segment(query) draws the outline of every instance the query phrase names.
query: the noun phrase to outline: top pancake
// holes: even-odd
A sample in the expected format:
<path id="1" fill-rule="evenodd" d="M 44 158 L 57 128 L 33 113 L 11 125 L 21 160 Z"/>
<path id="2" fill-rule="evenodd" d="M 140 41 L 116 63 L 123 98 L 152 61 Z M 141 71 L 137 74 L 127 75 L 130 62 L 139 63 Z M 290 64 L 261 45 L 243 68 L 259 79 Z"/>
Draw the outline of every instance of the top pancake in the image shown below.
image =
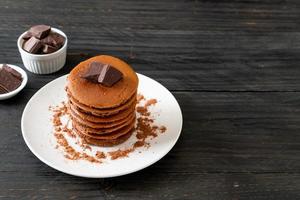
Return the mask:
<path id="1" fill-rule="evenodd" d="M 136 92 L 138 84 L 138 78 L 136 74 L 133 70 L 128 64 L 121 60 L 112 56 L 104 55 L 93 57 L 85 61 L 78 64 L 71 72 L 68 77 L 68 81 L 67 86 L 69 91 L 72 95 L 77 100 L 81 103 L 91 107 L 98 108 L 111 108 L 116 107 L 120 105 L 125 102 Z M 90 62 L 99 62 L 110 65 L 114 67 L 119 70 L 123 74 L 123 78 L 111 87 L 107 87 L 97 83 L 93 83 L 81 77 L 88 69 Z"/>

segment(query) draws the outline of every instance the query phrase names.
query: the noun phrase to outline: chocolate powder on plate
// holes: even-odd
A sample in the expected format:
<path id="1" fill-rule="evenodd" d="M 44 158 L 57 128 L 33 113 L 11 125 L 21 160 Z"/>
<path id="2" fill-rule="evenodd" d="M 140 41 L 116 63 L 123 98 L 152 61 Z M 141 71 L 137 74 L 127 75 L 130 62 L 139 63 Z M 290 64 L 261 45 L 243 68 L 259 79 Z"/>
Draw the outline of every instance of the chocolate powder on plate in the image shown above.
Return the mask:
<path id="1" fill-rule="evenodd" d="M 149 110 L 149 106 L 154 106 L 158 101 L 155 99 L 146 100 L 144 96 L 139 94 L 137 97 L 137 105 L 136 112 L 138 113 L 136 129 L 136 140 L 131 146 L 124 149 L 119 149 L 115 151 L 112 151 L 105 153 L 101 151 L 97 151 L 93 156 L 86 153 L 85 150 L 89 150 L 92 151 L 92 147 L 85 142 L 84 140 L 77 136 L 75 132 L 70 128 L 68 128 L 68 123 L 63 125 L 61 118 L 64 116 L 68 116 L 68 107 L 66 103 L 62 102 L 61 106 L 49 107 L 49 110 L 53 111 L 52 120 L 55 132 L 54 133 L 57 143 L 57 147 L 62 149 L 66 158 L 72 160 L 85 160 L 94 163 L 100 163 L 109 156 L 110 160 L 114 160 L 122 158 L 127 157 L 138 148 L 145 147 L 149 148 L 150 144 L 146 141 L 149 137 L 151 139 L 157 137 L 159 133 L 165 132 L 167 128 L 164 126 L 156 126 L 154 118 Z M 81 147 L 81 151 L 75 150 L 68 142 L 66 136 L 75 139 L 80 139 L 74 143 Z"/>
<path id="2" fill-rule="evenodd" d="M 106 154 L 104 152 L 98 151 L 97 151 L 95 156 L 100 159 L 105 159 L 106 158 Z"/>
<path id="3" fill-rule="evenodd" d="M 128 157 L 129 153 L 133 152 L 136 148 L 145 147 L 150 147 L 150 144 L 145 140 L 149 138 L 154 138 L 158 136 L 159 130 L 161 133 L 166 131 L 166 127 L 164 126 L 158 127 L 158 126 L 154 124 L 154 120 L 151 116 L 151 113 L 148 108 L 151 106 L 155 105 L 158 101 L 155 99 L 150 99 L 145 102 L 144 105 L 138 105 L 136 108 L 137 114 L 138 112 L 140 116 L 137 118 L 136 133 L 137 131 L 136 136 L 137 141 L 134 143 L 132 147 L 125 149 L 122 150 L 120 149 L 116 151 L 108 152 L 112 160 L 119 159 L 119 158 Z M 138 104 L 141 104 L 141 101 L 145 100 L 144 96 L 139 94 L 137 97 Z"/>
<path id="4" fill-rule="evenodd" d="M 115 160 L 119 158 L 128 157 L 128 154 L 134 151 L 134 148 L 131 148 L 123 150 L 119 149 L 115 151 L 108 152 L 109 156 L 110 154 L 111 160 Z"/>
<path id="5" fill-rule="evenodd" d="M 49 107 L 49 108 L 53 113 L 52 120 L 55 132 L 54 131 L 54 135 L 56 139 L 57 144 L 56 148 L 60 148 L 63 150 L 65 158 L 72 160 L 85 160 L 94 163 L 100 163 L 102 162 L 100 158 L 100 157 L 88 155 L 88 154 L 83 151 L 87 149 L 91 150 L 91 147 L 81 142 L 80 146 L 85 148 L 80 152 L 76 150 L 69 144 L 67 138 L 66 140 L 66 135 L 71 138 L 76 138 L 76 136 L 73 130 L 69 128 L 68 127 L 68 123 L 64 125 L 63 125 L 61 121 L 61 117 L 67 115 L 68 113 L 68 108 L 67 106 L 63 101 L 62 106 Z"/>

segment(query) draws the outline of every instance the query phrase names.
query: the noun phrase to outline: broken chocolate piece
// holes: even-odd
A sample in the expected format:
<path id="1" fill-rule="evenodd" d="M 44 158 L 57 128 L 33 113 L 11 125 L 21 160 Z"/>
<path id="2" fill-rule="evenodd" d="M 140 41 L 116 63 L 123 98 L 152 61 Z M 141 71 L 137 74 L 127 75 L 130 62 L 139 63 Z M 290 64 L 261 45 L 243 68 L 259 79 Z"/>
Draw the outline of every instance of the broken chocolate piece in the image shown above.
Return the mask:
<path id="1" fill-rule="evenodd" d="M 65 42 L 65 38 L 61 35 L 57 33 L 53 33 L 49 35 L 53 37 L 55 42 L 54 41 L 54 46 L 59 47 L 63 46 L 64 42 Z"/>
<path id="2" fill-rule="evenodd" d="M 32 36 L 36 37 L 38 39 L 42 39 L 48 35 L 50 33 L 51 27 L 46 25 L 38 25 L 31 27 L 28 32 L 32 34 Z"/>
<path id="3" fill-rule="evenodd" d="M 52 53 L 58 50 L 64 45 L 66 38 L 58 33 L 51 31 L 51 27 L 46 25 L 39 25 L 31 27 L 24 35 L 23 38 L 25 41 L 23 44 L 23 49 L 29 52 L 29 53 L 38 54 L 47 54 Z"/>
<path id="4" fill-rule="evenodd" d="M 0 90 L 2 91 L 6 91 L 6 93 L 12 91 L 16 89 L 20 86 L 22 82 L 22 78 L 20 79 L 15 76 L 15 72 L 12 73 L 12 71 L 7 69 L 11 67 L 5 66 L 0 68 Z"/>
<path id="5" fill-rule="evenodd" d="M 46 44 L 46 46 L 45 44 L 42 50 L 44 54 L 49 54 L 55 52 L 58 48 L 51 46 Z"/>
<path id="6" fill-rule="evenodd" d="M 22 76 L 19 72 L 5 64 L 3 64 L 2 68 L 8 72 L 10 73 L 17 78 L 17 79 L 22 80 Z"/>
<path id="7" fill-rule="evenodd" d="M 102 85 L 110 87 L 122 79 L 123 75 L 119 70 L 108 64 L 104 64 L 99 62 L 93 62 L 89 64 L 89 68 L 88 70 L 82 77 L 92 82 L 97 83 L 104 84 Z"/>
<path id="8" fill-rule="evenodd" d="M 32 36 L 32 35 L 28 30 L 26 33 L 22 38 L 25 40 L 27 40 L 31 38 Z"/>
<path id="9" fill-rule="evenodd" d="M 57 33 L 53 33 L 51 32 L 48 36 L 41 40 L 42 43 L 45 44 L 55 47 L 61 48 L 59 47 L 63 46 L 64 42 L 65 42 L 65 38 L 59 34 Z"/>
<path id="10" fill-rule="evenodd" d="M 99 75 L 98 82 L 101 83 L 106 86 L 110 87 L 120 80 L 121 80 L 123 75 L 120 71 L 113 67 L 109 65 L 105 65 L 105 67 L 103 69 L 101 74 Z"/>
<path id="11" fill-rule="evenodd" d="M 96 62 L 93 62 L 89 64 L 89 66 L 88 71 L 81 77 L 84 78 L 92 82 L 97 83 L 98 83 L 98 78 L 100 73 L 101 75 L 102 67 L 104 64 Z"/>
<path id="12" fill-rule="evenodd" d="M 42 46 L 42 44 L 40 40 L 35 38 L 36 37 L 31 37 L 29 40 L 24 43 L 23 48 L 26 51 L 30 53 L 37 53 L 39 51 Z"/>
<path id="13" fill-rule="evenodd" d="M 0 94 L 8 93 L 9 91 L 5 89 L 5 88 L 0 85 Z"/>

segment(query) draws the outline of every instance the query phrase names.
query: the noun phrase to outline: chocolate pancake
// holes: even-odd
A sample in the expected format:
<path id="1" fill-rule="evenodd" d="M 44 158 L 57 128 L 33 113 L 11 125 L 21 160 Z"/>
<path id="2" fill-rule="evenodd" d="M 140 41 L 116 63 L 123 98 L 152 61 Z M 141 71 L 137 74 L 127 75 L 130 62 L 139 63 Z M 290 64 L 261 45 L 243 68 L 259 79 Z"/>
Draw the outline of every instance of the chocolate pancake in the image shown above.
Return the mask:
<path id="1" fill-rule="evenodd" d="M 114 139 L 104 140 L 98 139 L 94 139 L 88 136 L 86 136 L 80 133 L 80 131 L 79 131 L 74 128 L 75 132 L 82 138 L 84 139 L 86 143 L 93 145 L 95 145 L 105 147 L 109 147 L 114 146 L 120 144 L 124 142 L 133 134 L 134 128 L 129 131 L 129 132 L 118 138 Z"/>
<path id="2" fill-rule="evenodd" d="M 80 125 L 82 125 L 82 126 L 94 129 L 106 129 L 115 128 L 120 126 L 124 126 L 122 125 L 125 124 L 134 117 L 135 117 L 135 113 L 131 113 L 128 117 L 118 121 L 107 123 L 99 123 L 87 122 L 79 118 L 75 115 L 71 114 L 71 116 L 72 120 L 73 120 Z"/>
<path id="3" fill-rule="evenodd" d="M 69 94 L 68 95 L 69 101 L 79 110 L 85 113 L 89 113 L 96 116 L 103 116 L 112 115 L 124 110 L 131 106 L 136 105 L 136 92 L 127 102 L 119 106 L 120 107 L 105 109 L 99 109 L 87 106 L 80 103 L 74 98 Z"/>
<path id="4" fill-rule="evenodd" d="M 103 117 L 97 116 L 96 116 L 82 112 L 81 110 L 76 108 L 72 103 L 69 103 L 69 109 L 71 113 L 71 114 L 79 120 L 88 124 L 90 123 L 94 124 L 95 123 L 105 123 L 118 122 L 123 120 L 135 111 L 135 105 L 132 106 L 127 109 L 113 115 Z"/>
<path id="5" fill-rule="evenodd" d="M 88 143 L 100 146 L 113 146 L 121 143 L 127 140 L 133 133 L 136 120 L 135 111 L 137 99 L 137 95 L 138 79 L 136 74 L 129 65 L 117 58 L 111 56 L 103 55 L 91 58 L 77 65 L 71 72 L 68 77 L 66 90 L 68 98 L 68 107 L 74 131 Z"/>
<path id="6" fill-rule="evenodd" d="M 128 64 L 121 60 L 117 58 L 111 56 L 105 55 L 101 55 L 89 59 L 77 65 L 71 72 L 68 77 L 68 81 L 67 86 L 69 91 L 73 98 L 77 100 L 81 104 L 88 106 L 86 107 L 101 108 L 113 108 L 117 107 L 125 102 L 136 93 L 138 85 L 138 78 L 136 74 L 133 70 Z M 83 78 L 84 74 L 88 71 L 91 62 L 99 62 L 104 64 L 108 64 L 112 66 L 118 70 L 123 74 L 123 78 L 116 83 L 111 87 L 107 87 L 101 84 L 96 84 L 89 81 Z"/>
<path id="7" fill-rule="evenodd" d="M 75 127 L 80 131 L 87 134 L 98 134 L 98 135 L 111 133 L 121 129 L 126 126 L 135 122 L 135 115 L 134 115 L 130 118 L 124 123 L 118 126 L 113 127 L 109 128 L 94 128 L 88 127 L 84 125 L 77 122 L 75 118 L 72 119 L 72 123 L 74 127 Z"/>
<path id="8" fill-rule="evenodd" d="M 76 125 L 73 126 L 73 128 L 74 128 L 80 132 L 81 134 L 94 139 L 103 139 L 107 140 L 112 139 L 116 139 L 126 134 L 130 130 L 133 128 L 134 128 L 135 122 L 135 121 L 126 126 L 114 132 L 106 134 L 100 134 L 102 135 L 97 134 L 93 134 L 87 133 L 83 131 Z"/>

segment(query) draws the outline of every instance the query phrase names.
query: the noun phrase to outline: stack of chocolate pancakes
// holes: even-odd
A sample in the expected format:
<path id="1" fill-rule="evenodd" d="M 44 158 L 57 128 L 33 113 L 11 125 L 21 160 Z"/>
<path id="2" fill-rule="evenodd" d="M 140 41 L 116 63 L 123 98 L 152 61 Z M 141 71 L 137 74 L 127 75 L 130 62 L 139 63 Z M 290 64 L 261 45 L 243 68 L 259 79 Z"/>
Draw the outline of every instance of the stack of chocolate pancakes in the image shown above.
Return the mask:
<path id="1" fill-rule="evenodd" d="M 82 62 L 73 69 L 68 77 L 68 81 L 66 89 L 68 97 L 68 105 L 74 131 L 88 143 L 100 146 L 111 146 L 119 144 L 127 140 L 132 135 L 134 128 L 136 115 L 135 114 L 136 100 L 138 81 L 137 75 L 130 66 L 120 59 L 110 56 L 104 55 L 94 57 Z"/>

